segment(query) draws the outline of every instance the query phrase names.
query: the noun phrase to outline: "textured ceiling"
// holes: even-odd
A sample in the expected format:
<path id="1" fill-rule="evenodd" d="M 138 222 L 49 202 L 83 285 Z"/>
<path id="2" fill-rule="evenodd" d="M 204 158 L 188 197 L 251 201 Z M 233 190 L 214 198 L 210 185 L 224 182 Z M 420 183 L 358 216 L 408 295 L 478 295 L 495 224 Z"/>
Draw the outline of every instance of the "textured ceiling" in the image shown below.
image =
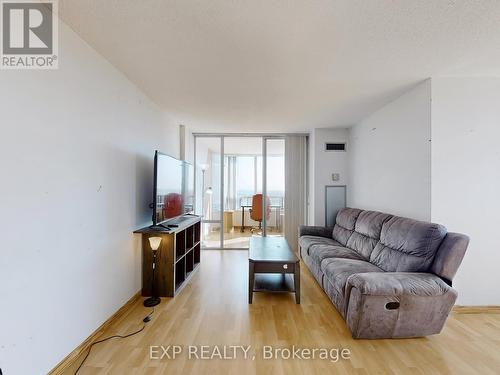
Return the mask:
<path id="1" fill-rule="evenodd" d="M 344 1 L 324 0 L 60 0 L 60 16 L 70 27 L 121 71 L 163 109 L 173 115 L 175 119 L 199 131 L 304 131 L 315 127 L 350 126 L 425 78 L 442 75 L 500 75 L 500 1 L 496 0 L 405 0 L 348 0 Z"/>

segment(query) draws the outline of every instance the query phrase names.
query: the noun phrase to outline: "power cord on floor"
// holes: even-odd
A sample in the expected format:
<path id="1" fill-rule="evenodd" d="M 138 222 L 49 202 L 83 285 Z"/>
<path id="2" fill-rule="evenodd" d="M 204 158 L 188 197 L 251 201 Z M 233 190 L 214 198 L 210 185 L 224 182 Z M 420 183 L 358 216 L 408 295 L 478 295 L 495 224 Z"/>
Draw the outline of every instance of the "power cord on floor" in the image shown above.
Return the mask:
<path id="1" fill-rule="evenodd" d="M 145 329 L 147 323 L 151 321 L 151 317 L 155 311 L 155 310 L 154 306 L 153 309 L 150 314 L 147 315 L 143 320 L 143 327 L 138 330 L 128 334 L 124 335 L 113 335 L 97 341 L 93 342 L 90 346 L 87 353 L 73 375 L 77 375 L 79 371 L 89 356 L 94 345 L 107 341 L 111 339 L 118 338 L 122 339 L 130 337 L 137 334 L 141 332 Z"/>

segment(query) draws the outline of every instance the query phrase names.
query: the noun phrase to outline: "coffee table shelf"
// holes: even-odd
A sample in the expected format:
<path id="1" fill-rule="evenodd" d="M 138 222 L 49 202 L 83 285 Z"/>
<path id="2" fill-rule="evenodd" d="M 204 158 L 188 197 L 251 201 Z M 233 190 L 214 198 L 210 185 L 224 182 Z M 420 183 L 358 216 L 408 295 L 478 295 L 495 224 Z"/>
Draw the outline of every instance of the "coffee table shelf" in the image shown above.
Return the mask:
<path id="1" fill-rule="evenodd" d="M 293 277 L 291 274 L 255 274 L 253 292 L 276 292 L 295 293 L 295 287 Z"/>

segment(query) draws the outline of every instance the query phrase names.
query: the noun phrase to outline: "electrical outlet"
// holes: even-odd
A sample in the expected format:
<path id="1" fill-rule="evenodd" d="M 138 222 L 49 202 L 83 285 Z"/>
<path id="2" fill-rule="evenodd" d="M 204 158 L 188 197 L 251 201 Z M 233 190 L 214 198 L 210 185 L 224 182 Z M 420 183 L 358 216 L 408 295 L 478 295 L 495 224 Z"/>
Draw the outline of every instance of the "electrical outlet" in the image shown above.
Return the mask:
<path id="1" fill-rule="evenodd" d="M 340 179 L 340 174 L 338 173 L 332 173 L 332 181 L 339 181 Z"/>

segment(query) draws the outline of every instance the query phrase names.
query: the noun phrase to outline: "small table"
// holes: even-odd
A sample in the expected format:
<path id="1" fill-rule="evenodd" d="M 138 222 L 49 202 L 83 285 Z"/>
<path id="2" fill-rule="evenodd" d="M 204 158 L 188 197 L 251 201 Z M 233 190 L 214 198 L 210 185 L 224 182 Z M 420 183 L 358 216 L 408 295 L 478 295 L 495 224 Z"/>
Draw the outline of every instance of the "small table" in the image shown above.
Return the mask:
<path id="1" fill-rule="evenodd" d="M 286 240 L 282 237 L 250 237 L 249 260 L 249 302 L 251 305 L 254 292 L 282 292 L 295 293 L 296 304 L 300 304 L 300 263 L 298 257 L 291 251 Z M 290 280 L 293 276 L 293 282 Z"/>

